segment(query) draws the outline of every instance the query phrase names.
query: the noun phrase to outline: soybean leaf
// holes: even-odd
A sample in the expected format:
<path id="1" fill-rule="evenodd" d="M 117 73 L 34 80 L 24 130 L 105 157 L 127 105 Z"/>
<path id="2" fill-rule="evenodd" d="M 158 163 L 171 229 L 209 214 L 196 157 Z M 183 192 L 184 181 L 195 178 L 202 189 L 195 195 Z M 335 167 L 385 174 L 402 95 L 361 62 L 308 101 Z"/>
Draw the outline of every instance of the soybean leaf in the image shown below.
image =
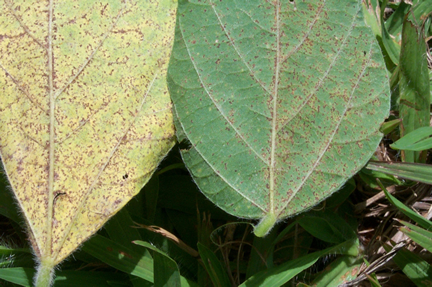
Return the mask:
<path id="1" fill-rule="evenodd" d="M 48 278 L 53 266 L 59 263 L 96 231 L 134 196 L 148 180 L 161 159 L 173 145 L 172 117 L 165 76 L 172 43 L 176 3 L 171 0 L 163 0 L 158 2 L 105 0 L 101 1 L 7 1 L 0 2 L 0 116 L 2 123 L 0 130 L 0 151 L 5 170 L 27 224 L 31 244 L 41 267 L 41 278 Z"/>
<path id="2" fill-rule="evenodd" d="M 278 1 L 270 2 L 259 0 L 244 2 L 207 0 L 203 1 L 180 1 L 177 21 L 176 36 L 168 76 L 168 83 L 174 104 L 177 132 L 180 141 L 188 140 L 191 147 L 182 151 L 183 158 L 195 181 L 208 198 L 225 211 L 239 217 L 261 219 L 261 223 L 255 229 L 255 235 L 264 236 L 278 220 L 299 213 L 323 200 L 341 187 L 343 183 L 361 168 L 371 156 L 381 139 L 379 127 L 388 113 L 389 105 L 388 81 L 380 51 L 370 30 L 363 22 L 361 1 Z"/>

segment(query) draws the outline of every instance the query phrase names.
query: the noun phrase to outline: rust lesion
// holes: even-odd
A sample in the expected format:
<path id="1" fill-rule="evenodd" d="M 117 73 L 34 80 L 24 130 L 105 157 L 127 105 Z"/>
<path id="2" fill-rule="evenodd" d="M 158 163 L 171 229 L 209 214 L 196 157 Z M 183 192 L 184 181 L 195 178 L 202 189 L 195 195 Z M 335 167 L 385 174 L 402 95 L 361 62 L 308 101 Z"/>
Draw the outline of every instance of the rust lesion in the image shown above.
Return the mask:
<path id="1" fill-rule="evenodd" d="M 5 3 L 10 12 L 20 25 L 28 36 L 34 41 L 42 48 L 46 51 L 47 49 L 47 45 L 38 40 L 33 34 L 30 30 L 23 22 L 21 18 L 16 12 L 11 1 L 12 0 L 4 0 Z"/>
<path id="2" fill-rule="evenodd" d="M 49 111 L 43 108 L 25 88 L 25 87 L 21 85 L 17 79 L 9 73 L 7 69 L 3 66 L 1 62 L 0 63 L 0 69 L 3 70 L 7 77 L 9 77 L 11 80 L 15 85 L 25 96 L 32 104 L 33 105 L 42 111 L 45 115 L 49 116 Z"/>
<path id="3" fill-rule="evenodd" d="M 54 98 L 56 99 L 73 83 L 82 72 L 88 65 L 102 46 L 106 39 L 110 36 L 117 24 L 123 13 L 125 7 L 123 6 L 118 13 L 116 17 L 109 28 L 105 33 L 100 41 L 90 55 L 73 76 L 69 79 L 65 85 L 56 92 Z M 124 6 L 125 5 L 125 1 L 123 1 Z"/>

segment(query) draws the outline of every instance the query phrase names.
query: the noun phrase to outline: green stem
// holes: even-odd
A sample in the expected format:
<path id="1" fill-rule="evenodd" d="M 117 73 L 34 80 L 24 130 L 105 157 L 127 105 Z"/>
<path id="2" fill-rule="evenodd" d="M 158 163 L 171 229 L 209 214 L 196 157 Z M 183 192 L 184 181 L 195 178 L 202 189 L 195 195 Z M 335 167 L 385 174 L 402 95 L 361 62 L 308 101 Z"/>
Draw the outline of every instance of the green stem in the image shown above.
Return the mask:
<path id="1" fill-rule="evenodd" d="M 275 214 L 270 212 L 255 226 L 254 230 L 254 234 L 258 237 L 263 237 L 272 229 L 275 224 L 277 220 L 277 218 Z"/>
<path id="2" fill-rule="evenodd" d="M 46 258 L 48 259 L 43 259 L 37 269 L 37 271 L 34 279 L 35 285 L 35 287 L 49 287 L 52 285 L 54 274 L 54 269 L 55 265 L 53 260 L 50 258 Z"/>

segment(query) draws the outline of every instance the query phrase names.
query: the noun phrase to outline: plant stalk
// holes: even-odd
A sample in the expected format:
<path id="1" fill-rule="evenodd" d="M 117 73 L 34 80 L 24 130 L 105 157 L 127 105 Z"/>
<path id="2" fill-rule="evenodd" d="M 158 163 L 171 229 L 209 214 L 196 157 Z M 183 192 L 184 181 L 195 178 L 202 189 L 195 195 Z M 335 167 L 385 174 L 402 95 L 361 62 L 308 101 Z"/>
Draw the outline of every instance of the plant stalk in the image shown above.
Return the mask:
<path id="1" fill-rule="evenodd" d="M 54 275 L 54 270 L 55 264 L 53 259 L 49 258 L 45 259 L 42 259 L 38 267 L 37 266 L 37 271 L 34 280 L 34 286 L 37 287 L 48 287 L 52 286 Z"/>

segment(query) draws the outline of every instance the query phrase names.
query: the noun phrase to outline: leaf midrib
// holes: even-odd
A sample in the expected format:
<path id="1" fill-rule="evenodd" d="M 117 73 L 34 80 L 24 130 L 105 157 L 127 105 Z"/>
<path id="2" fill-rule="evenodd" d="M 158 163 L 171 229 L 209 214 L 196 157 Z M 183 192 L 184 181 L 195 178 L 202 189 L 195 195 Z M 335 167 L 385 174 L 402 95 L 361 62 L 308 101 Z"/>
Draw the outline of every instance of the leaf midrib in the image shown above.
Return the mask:
<path id="1" fill-rule="evenodd" d="M 182 122 L 183 121 L 179 121 L 183 131 L 191 142 L 193 146 L 197 152 L 206 163 L 213 171 L 216 175 L 220 177 L 227 185 L 237 192 L 237 193 L 260 209 L 264 212 L 266 212 L 265 208 L 259 205 L 233 185 L 223 176 L 219 173 L 217 171 L 213 165 L 209 162 L 197 146 L 193 141 L 192 137 L 190 137 Z M 214 101 L 210 93 L 207 89 L 205 84 L 200 76 L 198 68 L 191 54 L 190 49 L 187 44 L 187 41 L 183 40 L 186 50 L 199 80 L 202 86 L 213 103 L 218 108 L 217 104 Z M 186 39 L 182 29 L 182 17 L 178 17 L 179 25 L 179 30 L 182 36 L 182 39 Z M 231 122 L 227 120 L 223 113 L 220 114 L 225 117 L 224 118 L 233 128 L 245 142 L 249 147 L 250 145 L 233 126 Z M 180 118 L 178 114 L 176 109 L 174 109 L 177 118 Z M 257 153 L 254 149 L 251 150 Z"/>
<path id="2" fill-rule="evenodd" d="M 48 60 L 49 90 L 50 105 L 49 112 L 49 164 L 48 193 L 48 205 L 46 226 L 47 236 L 45 256 L 49 256 L 54 259 L 58 256 L 61 248 L 57 250 L 52 250 L 52 225 L 54 213 L 54 186 L 55 156 L 55 146 L 60 144 L 64 141 L 57 141 L 55 134 L 55 116 L 56 102 L 59 97 L 77 78 L 88 65 L 113 30 L 122 14 L 124 7 L 121 9 L 109 28 L 91 54 L 87 58 L 74 75 L 67 81 L 63 87 L 56 91 L 54 89 L 53 77 L 54 76 L 52 39 L 53 11 L 53 4 L 54 0 L 50 0 L 49 5 L 48 38 L 48 46 L 47 50 Z M 68 229 L 66 230 L 59 246 L 63 246 L 63 245 L 69 234 L 74 221 L 86 202 L 86 198 L 93 188 L 95 184 L 92 184 L 85 194 L 77 207 L 75 214 Z M 96 182 L 112 157 L 112 153 L 94 180 Z M 118 143 L 112 152 L 113 153 L 118 149 Z M 85 125 L 80 125 L 79 128 L 80 128 Z M 151 83 L 148 87 L 152 87 Z"/>
<path id="3" fill-rule="evenodd" d="M 280 20 L 279 16 L 280 8 L 280 1 L 278 0 L 275 5 L 276 21 L 276 43 L 275 74 L 274 81 L 273 104 L 272 121 L 271 144 L 270 166 L 269 169 L 269 214 L 275 214 L 274 198 L 275 188 L 275 166 L 276 162 L 275 158 L 276 142 L 277 130 L 276 132 L 277 122 L 277 108 L 279 76 L 280 68 Z"/>
<path id="4" fill-rule="evenodd" d="M 53 0 L 49 0 L 49 8 L 48 35 L 48 48 L 47 52 L 48 58 L 49 91 L 49 100 L 50 104 L 49 113 L 49 164 L 48 191 L 48 205 L 46 225 L 47 237 L 45 244 L 45 256 L 40 256 L 46 258 L 50 256 L 52 252 L 52 223 L 53 215 L 54 193 L 54 175 L 55 143 L 55 99 L 53 85 L 53 60 L 52 39 L 53 5 Z"/>

